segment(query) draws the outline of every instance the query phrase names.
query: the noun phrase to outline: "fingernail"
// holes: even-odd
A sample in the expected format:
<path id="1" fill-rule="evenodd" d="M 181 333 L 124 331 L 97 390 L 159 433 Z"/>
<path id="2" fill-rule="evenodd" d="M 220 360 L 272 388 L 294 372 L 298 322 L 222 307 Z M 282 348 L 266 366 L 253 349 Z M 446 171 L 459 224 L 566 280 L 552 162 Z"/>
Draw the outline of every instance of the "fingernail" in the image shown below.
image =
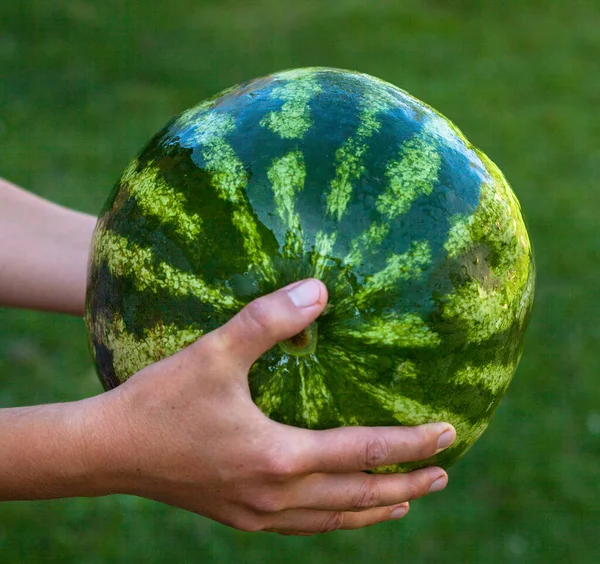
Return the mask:
<path id="1" fill-rule="evenodd" d="M 405 504 L 395 508 L 390 514 L 390 519 L 399 519 L 405 516 L 407 513 L 409 509 L 409 505 Z"/>
<path id="2" fill-rule="evenodd" d="M 438 451 L 445 449 L 453 443 L 456 435 L 454 430 L 448 429 L 442 433 L 439 437 L 438 441 L 437 446 Z"/>
<path id="3" fill-rule="evenodd" d="M 321 288 L 319 283 L 314 280 L 307 280 L 291 288 L 288 292 L 290 298 L 296 307 L 303 308 L 311 306 L 317 303 L 320 297 Z"/>
<path id="4" fill-rule="evenodd" d="M 447 483 L 447 476 L 444 475 L 435 480 L 430 487 L 429 492 L 430 493 L 432 493 L 437 492 L 442 490 L 446 487 Z"/>

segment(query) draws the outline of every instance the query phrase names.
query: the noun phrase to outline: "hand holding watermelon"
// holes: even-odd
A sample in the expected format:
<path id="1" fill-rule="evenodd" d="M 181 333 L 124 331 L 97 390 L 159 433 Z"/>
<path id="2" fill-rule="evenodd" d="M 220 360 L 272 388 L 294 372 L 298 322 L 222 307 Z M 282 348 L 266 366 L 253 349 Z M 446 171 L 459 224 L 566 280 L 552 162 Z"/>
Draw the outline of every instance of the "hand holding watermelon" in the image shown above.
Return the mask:
<path id="1" fill-rule="evenodd" d="M 113 478 L 106 493 L 127 493 L 151 498 L 210 517 L 225 524 L 247 531 L 267 530 L 288 534 L 311 534 L 340 529 L 353 529 L 404 516 L 408 510 L 408 500 L 445 488 L 448 475 L 439 467 L 426 468 L 405 474 L 369 474 L 362 471 L 384 465 L 424 459 L 452 443 L 456 435 L 451 425 L 439 423 L 413 427 L 366 428 L 362 427 L 315 431 L 286 426 L 268 419 L 253 402 L 248 387 L 247 372 L 259 356 L 281 340 L 292 337 L 317 318 L 325 306 L 328 294 L 323 283 L 309 279 L 253 301 L 228 323 L 169 358 L 145 368 L 122 385 L 102 396 L 96 428 L 106 431 L 108 439 L 93 441 L 89 459 Z"/>
<path id="2" fill-rule="evenodd" d="M 351 428 L 317 432 L 285 426 L 270 419 L 251 400 L 247 377 L 249 368 L 261 354 L 282 339 L 292 337 L 316 319 L 327 302 L 327 291 L 320 281 L 297 283 L 251 303 L 228 323 L 159 363 L 148 366 L 112 392 L 75 402 L 0 410 L 0 500 L 43 499 L 128 493 L 148 497 L 196 512 L 242 529 L 308 534 L 342 528 L 355 528 L 404 515 L 408 509 L 407 500 L 445 487 L 448 478 L 441 468 L 429 468 L 402 475 L 372 475 L 359 472 L 379 465 L 425 458 L 454 441 L 455 431 L 446 423 L 410 428 Z M 83 310 L 87 250 L 96 218 L 59 207 L 0 181 L 0 238 L 11 243 L 0 248 L 0 304 L 81 314 Z"/>

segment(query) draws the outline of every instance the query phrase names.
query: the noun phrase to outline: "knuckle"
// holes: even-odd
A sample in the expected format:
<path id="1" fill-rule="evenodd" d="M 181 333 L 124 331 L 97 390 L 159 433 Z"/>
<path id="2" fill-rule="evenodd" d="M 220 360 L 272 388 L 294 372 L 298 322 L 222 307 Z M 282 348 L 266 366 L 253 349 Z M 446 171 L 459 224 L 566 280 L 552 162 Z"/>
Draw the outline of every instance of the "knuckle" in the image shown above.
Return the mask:
<path id="1" fill-rule="evenodd" d="M 241 318 L 244 335 L 245 337 L 250 339 L 257 333 L 264 333 L 270 331 L 271 321 L 271 315 L 261 299 L 256 299 L 245 307 L 240 314 Z"/>
<path id="2" fill-rule="evenodd" d="M 413 440 L 413 447 L 415 451 L 415 457 L 419 457 L 419 459 L 423 459 L 433 455 L 437 449 L 437 435 L 428 430 L 419 429 L 419 430 Z"/>
<path id="3" fill-rule="evenodd" d="M 427 493 L 427 486 L 428 482 L 417 475 L 412 476 L 409 474 L 406 476 L 410 479 L 407 482 L 405 489 L 406 495 L 406 501 L 412 500 L 421 497 Z"/>
<path id="4" fill-rule="evenodd" d="M 341 512 L 331 512 L 322 524 L 319 530 L 320 533 L 328 533 L 340 529 L 343 524 L 344 518 L 344 514 Z"/>
<path id="5" fill-rule="evenodd" d="M 227 524 L 238 530 L 245 532 L 259 532 L 264 530 L 264 526 L 260 518 L 246 515 L 238 516 L 234 518 Z"/>
<path id="6" fill-rule="evenodd" d="M 389 459 L 391 449 L 387 441 L 380 436 L 376 436 L 367 441 L 364 456 L 364 462 L 367 468 L 372 468 L 386 463 Z"/>
<path id="7" fill-rule="evenodd" d="M 415 481 L 411 480 L 407 483 L 406 492 L 406 500 L 412 500 L 420 497 L 421 493 L 420 491 L 421 489 Z"/>
<path id="8" fill-rule="evenodd" d="M 285 509 L 283 501 L 280 496 L 273 494 L 262 494 L 251 500 L 250 505 L 253 510 L 258 513 L 276 513 L 284 510 Z"/>
<path id="9" fill-rule="evenodd" d="M 296 470 L 296 466 L 292 459 L 280 453 L 278 454 L 267 458 L 264 462 L 264 468 L 263 473 L 269 478 L 278 481 L 287 480 L 293 477 L 297 474 Z"/>
<path id="10" fill-rule="evenodd" d="M 190 346 L 183 350 L 182 352 L 192 363 L 197 364 L 198 358 L 202 358 L 202 366 L 206 369 L 219 364 L 228 352 L 226 344 L 221 331 L 217 330 L 207 334 L 196 341 Z"/>
<path id="11" fill-rule="evenodd" d="M 361 485 L 356 493 L 352 502 L 352 508 L 355 510 L 362 510 L 378 506 L 381 497 L 378 488 L 366 481 Z"/>

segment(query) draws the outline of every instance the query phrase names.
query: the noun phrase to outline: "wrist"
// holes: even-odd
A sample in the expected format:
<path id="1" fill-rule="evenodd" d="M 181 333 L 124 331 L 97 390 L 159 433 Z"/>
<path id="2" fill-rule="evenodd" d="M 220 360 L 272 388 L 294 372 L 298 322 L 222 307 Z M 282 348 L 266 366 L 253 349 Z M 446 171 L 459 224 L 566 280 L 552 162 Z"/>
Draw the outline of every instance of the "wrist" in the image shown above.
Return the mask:
<path id="1" fill-rule="evenodd" d="M 131 461 L 134 457 L 133 446 L 128 444 L 128 427 L 123 420 L 123 410 L 119 407 L 122 402 L 120 390 L 114 390 L 78 402 L 72 424 L 73 440 L 78 446 L 80 465 L 82 475 L 80 481 L 86 492 L 80 495 L 91 496 L 101 496 L 115 494 L 131 493 L 129 485 L 131 481 Z"/>

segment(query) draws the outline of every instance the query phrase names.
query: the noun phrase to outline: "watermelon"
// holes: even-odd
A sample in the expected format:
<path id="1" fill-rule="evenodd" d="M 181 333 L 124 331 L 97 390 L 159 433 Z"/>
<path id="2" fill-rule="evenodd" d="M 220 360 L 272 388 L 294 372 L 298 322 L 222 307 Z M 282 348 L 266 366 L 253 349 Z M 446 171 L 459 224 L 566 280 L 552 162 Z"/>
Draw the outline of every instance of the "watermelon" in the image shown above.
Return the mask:
<path id="1" fill-rule="evenodd" d="M 101 213 L 92 243 L 86 313 L 91 347 L 103 387 L 113 388 L 147 365 L 172 354 L 228 320 L 253 299 L 300 279 L 315 277 L 326 283 L 330 298 L 324 314 L 300 335 L 273 347 L 254 364 L 248 376 L 254 402 L 270 419 L 314 430 L 353 425 L 413 425 L 435 421 L 448 421 L 458 430 L 455 445 L 425 461 L 382 467 L 378 472 L 399 472 L 433 464 L 447 467 L 467 451 L 486 429 L 516 370 L 534 296 L 534 264 L 531 245 L 517 199 L 499 169 L 445 117 L 397 87 L 365 74 L 326 68 L 307 68 L 276 73 L 229 89 L 172 119 L 127 167 Z"/>

